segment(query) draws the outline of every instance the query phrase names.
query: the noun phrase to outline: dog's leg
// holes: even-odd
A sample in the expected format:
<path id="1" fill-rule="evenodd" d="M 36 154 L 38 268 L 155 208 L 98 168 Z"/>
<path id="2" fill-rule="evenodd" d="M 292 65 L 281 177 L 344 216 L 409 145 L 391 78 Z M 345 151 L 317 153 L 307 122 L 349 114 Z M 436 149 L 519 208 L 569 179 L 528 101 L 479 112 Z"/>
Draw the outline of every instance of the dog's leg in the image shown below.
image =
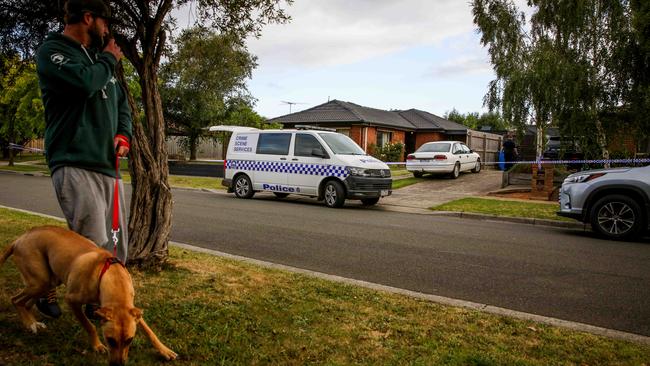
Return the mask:
<path id="1" fill-rule="evenodd" d="M 161 355 L 167 360 L 171 360 L 176 359 L 178 355 L 173 351 L 160 342 L 160 341 L 153 331 L 147 325 L 143 318 L 140 318 L 138 323 L 141 327 L 153 346 L 159 353 Z"/>
<path id="2" fill-rule="evenodd" d="M 97 331 L 95 327 L 88 319 L 85 315 L 82 310 L 82 304 L 77 302 L 71 301 L 66 294 L 66 301 L 75 316 L 89 335 L 90 340 L 92 348 L 97 352 L 104 353 L 108 351 L 107 347 L 100 342 Z"/>
<path id="3" fill-rule="evenodd" d="M 46 327 L 44 323 L 37 321 L 30 309 L 34 297 L 39 295 L 40 291 L 30 288 L 26 288 L 11 298 L 11 300 L 17 311 L 21 320 L 26 328 L 32 332 L 37 333 L 39 329 L 45 329 Z"/>

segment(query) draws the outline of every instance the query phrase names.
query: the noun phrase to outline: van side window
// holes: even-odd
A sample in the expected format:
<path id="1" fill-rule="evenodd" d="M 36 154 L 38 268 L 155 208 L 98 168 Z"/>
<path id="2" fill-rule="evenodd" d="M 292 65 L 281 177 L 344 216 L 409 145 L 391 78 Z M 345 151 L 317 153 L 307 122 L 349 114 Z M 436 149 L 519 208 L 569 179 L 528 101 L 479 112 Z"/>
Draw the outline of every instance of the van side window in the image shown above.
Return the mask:
<path id="1" fill-rule="evenodd" d="M 288 155 L 291 138 L 291 133 L 261 133 L 259 136 L 257 151 L 258 155 L 259 154 L 284 155 Z"/>
<path id="2" fill-rule="evenodd" d="M 318 141 L 313 135 L 307 134 L 296 134 L 294 153 L 295 156 L 302 156 L 311 157 L 313 148 L 320 149 L 325 152 L 321 145 Z"/>

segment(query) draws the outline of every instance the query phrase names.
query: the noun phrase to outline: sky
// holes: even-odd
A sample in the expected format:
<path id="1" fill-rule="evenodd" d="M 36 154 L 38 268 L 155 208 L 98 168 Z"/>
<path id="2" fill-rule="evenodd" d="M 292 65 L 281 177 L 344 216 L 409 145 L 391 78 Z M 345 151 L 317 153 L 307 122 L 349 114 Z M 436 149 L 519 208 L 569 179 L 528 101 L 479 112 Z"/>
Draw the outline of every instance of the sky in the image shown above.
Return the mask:
<path id="1" fill-rule="evenodd" d="M 416 108 L 441 116 L 454 108 L 462 113 L 487 111 L 482 106 L 488 83 L 494 78 L 487 51 L 480 43 L 480 37 L 473 22 L 469 0 L 297 0 L 286 9 L 293 19 L 287 24 L 265 26 L 261 38 L 248 40 L 249 51 L 258 57 L 258 65 L 248 83 L 248 89 L 257 101 L 254 109 L 264 117 L 271 118 L 310 108 L 333 99 L 346 101 L 369 107 L 387 110 Z M 298 103 L 291 106 L 283 102 Z"/>

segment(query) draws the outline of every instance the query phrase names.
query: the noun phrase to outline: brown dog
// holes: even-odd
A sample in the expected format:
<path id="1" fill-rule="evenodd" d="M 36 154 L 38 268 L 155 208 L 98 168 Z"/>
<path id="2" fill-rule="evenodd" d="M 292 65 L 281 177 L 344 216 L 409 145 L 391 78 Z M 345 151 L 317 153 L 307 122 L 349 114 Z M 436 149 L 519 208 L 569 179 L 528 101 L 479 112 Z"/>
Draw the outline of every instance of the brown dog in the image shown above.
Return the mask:
<path id="1" fill-rule="evenodd" d="M 131 278 L 127 270 L 121 264 L 113 264 L 111 253 L 98 247 L 89 240 L 74 232 L 59 227 L 45 226 L 35 228 L 24 234 L 8 247 L 0 258 L 0 266 L 13 254 L 15 263 L 21 274 L 26 287 L 11 299 L 25 327 L 35 333 L 46 325 L 37 321 L 30 310 L 37 298 L 46 294 L 49 289 L 64 283 L 66 287 L 65 301 L 81 324 L 89 334 L 91 345 L 95 351 L 106 353 L 107 349 L 100 341 L 96 329 L 82 311 L 82 304 L 99 303 L 101 308 L 95 312 L 101 319 L 103 335 L 110 353 L 109 361 L 110 365 L 122 365 L 126 362 L 130 345 L 136 332 L 136 326 L 140 325 L 156 350 L 167 360 L 175 359 L 177 354 L 162 344 L 142 318 L 142 311 L 134 306 L 134 291 Z"/>

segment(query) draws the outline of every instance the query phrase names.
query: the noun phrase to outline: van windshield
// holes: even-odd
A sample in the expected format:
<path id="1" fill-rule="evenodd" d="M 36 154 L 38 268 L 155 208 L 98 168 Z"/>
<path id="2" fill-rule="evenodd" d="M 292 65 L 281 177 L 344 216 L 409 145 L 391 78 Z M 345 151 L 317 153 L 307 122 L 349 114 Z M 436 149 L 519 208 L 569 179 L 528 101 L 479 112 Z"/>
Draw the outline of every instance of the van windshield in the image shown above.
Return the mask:
<path id="1" fill-rule="evenodd" d="M 319 135 L 326 143 L 330 148 L 334 154 L 349 155 L 367 155 L 353 140 L 346 136 L 341 134 L 336 133 L 319 133 Z"/>

